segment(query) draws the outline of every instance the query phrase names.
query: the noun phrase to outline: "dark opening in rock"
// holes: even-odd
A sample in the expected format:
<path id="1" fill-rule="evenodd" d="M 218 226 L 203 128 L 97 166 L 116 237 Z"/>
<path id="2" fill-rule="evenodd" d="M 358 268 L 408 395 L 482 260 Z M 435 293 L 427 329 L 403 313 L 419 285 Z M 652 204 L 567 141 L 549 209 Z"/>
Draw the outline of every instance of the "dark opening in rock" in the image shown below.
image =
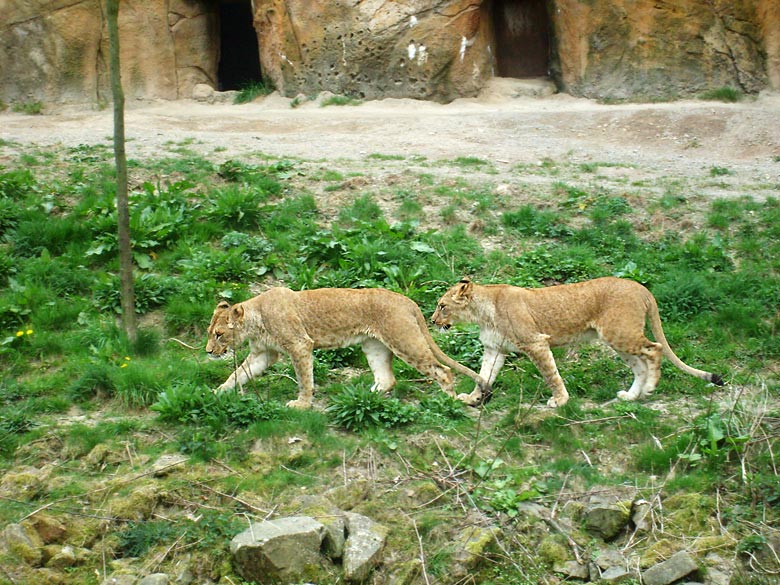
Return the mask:
<path id="1" fill-rule="evenodd" d="M 498 76 L 518 78 L 548 76 L 550 53 L 550 21 L 545 0 L 493 0 L 492 8 L 495 39 L 495 53 Z"/>
<path id="2" fill-rule="evenodd" d="M 240 89 L 255 82 L 259 83 L 262 79 L 257 36 L 253 24 L 253 18 L 251 0 L 222 0 L 219 5 L 220 35 L 220 56 L 218 70 L 218 90 L 223 91 Z"/>

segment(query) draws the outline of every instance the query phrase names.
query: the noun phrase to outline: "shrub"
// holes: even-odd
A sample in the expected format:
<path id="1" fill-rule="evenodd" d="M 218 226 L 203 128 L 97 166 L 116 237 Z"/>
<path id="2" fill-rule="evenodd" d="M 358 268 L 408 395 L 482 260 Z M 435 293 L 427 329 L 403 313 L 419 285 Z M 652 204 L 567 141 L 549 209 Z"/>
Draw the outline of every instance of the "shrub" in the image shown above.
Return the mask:
<path id="1" fill-rule="evenodd" d="M 326 98 L 321 101 L 320 107 L 335 106 L 359 105 L 363 102 L 360 99 L 348 96 L 340 95 L 334 95 Z"/>
<path id="2" fill-rule="evenodd" d="M 223 433 L 228 428 L 244 428 L 258 421 L 276 420 L 283 417 L 285 409 L 279 403 L 270 401 L 262 402 L 256 396 L 239 394 L 238 392 L 225 392 L 216 394 L 204 386 L 194 386 L 181 383 L 172 386 L 159 394 L 156 402 L 149 407 L 158 414 L 161 421 L 172 423 L 205 425 Z"/>
<path id="3" fill-rule="evenodd" d="M 730 102 L 732 103 L 740 101 L 744 98 L 744 94 L 739 90 L 729 86 L 724 86 L 724 87 L 708 90 L 699 95 L 699 99 L 710 101 L 717 101 Z"/>
<path id="4" fill-rule="evenodd" d="M 256 228 L 263 213 L 260 206 L 267 201 L 268 197 L 266 193 L 258 190 L 250 189 L 232 184 L 217 190 L 209 197 L 205 210 L 207 217 L 220 223 L 224 228 L 237 229 L 245 228 L 252 229 Z"/>
<path id="5" fill-rule="evenodd" d="M 392 427 L 407 424 L 414 420 L 416 413 L 413 407 L 361 385 L 346 385 L 331 400 L 331 404 L 327 410 L 334 423 L 349 430 L 362 430 L 373 426 L 386 427 Z"/>
<path id="6" fill-rule="evenodd" d="M 515 211 L 511 212 L 505 212 L 502 216 L 502 222 L 504 226 L 511 228 L 524 235 L 556 238 L 572 234 L 571 231 L 566 225 L 560 221 L 558 213 L 550 210 L 540 210 L 531 205 L 526 205 Z"/>
<path id="7" fill-rule="evenodd" d="M 18 169 L 0 174 L 0 197 L 16 200 L 22 199 L 29 194 L 39 192 L 39 188 L 31 172 L 27 169 Z"/>
<path id="8" fill-rule="evenodd" d="M 255 81 L 247 83 L 239 89 L 234 99 L 234 104 L 244 104 L 254 101 L 256 98 L 268 95 L 274 91 L 274 87 L 273 84 L 265 80 L 259 82 Z"/>
<path id="9" fill-rule="evenodd" d="M 176 291 L 177 283 L 176 278 L 152 274 L 145 274 L 134 280 L 135 305 L 136 313 L 144 314 L 165 304 L 170 296 Z M 96 286 L 94 294 L 94 302 L 99 310 L 117 313 L 121 312 L 121 296 L 118 276 L 114 275 L 106 278 Z"/>

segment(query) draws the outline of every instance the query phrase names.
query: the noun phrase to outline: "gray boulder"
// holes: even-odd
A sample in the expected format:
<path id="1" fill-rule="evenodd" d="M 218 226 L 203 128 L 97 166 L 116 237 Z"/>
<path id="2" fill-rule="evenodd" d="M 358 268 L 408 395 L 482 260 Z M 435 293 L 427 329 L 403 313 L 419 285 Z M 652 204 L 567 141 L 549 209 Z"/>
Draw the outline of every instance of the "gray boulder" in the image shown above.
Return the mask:
<path id="1" fill-rule="evenodd" d="M 684 551 L 680 551 L 672 556 L 668 559 L 649 568 L 642 575 L 642 581 L 644 585 L 667 585 L 685 577 L 698 570 L 698 565 L 692 556 Z"/>
<path id="2" fill-rule="evenodd" d="M 155 573 L 147 576 L 140 580 L 139 585 L 169 585 L 170 581 L 169 577 L 163 573 Z"/>
<path id="3" fill-rule="evenodd" d="M 320 562 L 320 551 L 325 533 L 325 527 L 314 519 L 302 516 L 265 521 L 251 524 L 250 528 L 235 537 L 231 542 L 230 547 L 236 570 L 243 579 L 263 584 L 281 581 L 294 582 L 305 580 L 307 576 L 316 572 Z"/>
<path id="4" fill-rule="evenodd" d="M 361 582 L 366 580 L 374 567 L 381 562 L 383 549 L 386 541 L 387 531 L 385 527 L 364 516 L 353 513 L 345 513 L 348 536 L 344 547 L 343 564 L 345 580 L 353 582 Z"/>
<path id="5" fill-rule="evenodd" d="M 631 506 L 631 502 L 622 501 L 618 497 L 597 495 L 591 497 L 584 511 L 583 515 L 586 529 L 591 533 L 607 541 L 611 540 L 623 531 L 628 523 Z"/>

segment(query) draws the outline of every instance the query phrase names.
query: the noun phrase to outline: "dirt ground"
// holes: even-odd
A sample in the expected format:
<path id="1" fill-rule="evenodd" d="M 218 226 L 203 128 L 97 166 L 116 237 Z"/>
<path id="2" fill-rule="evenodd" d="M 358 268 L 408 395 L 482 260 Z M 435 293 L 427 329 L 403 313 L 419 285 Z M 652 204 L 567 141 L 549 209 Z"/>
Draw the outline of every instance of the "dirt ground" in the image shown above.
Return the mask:
<path id="1" fill-rule="evenodd" d="M 446 105 L 415 100 L 389 99 L 353 105 L 320 107 L 315 100 L 293 108 L 290 100 L 274 94 L 244 105 L 187 101 L 145 103 L 128 101 L 126 115 L 127 152 L 129 157 L 155 156 L 181 142 L 202 153 L 217 152 L 226 157 L 261 153 L 276 157 L 295 157 L 311 161 L 360 160 L 371 154 L 414 156 L 434 160 L 475 157 L 492 162 L 498 183 L 518 164 L 533 164 L 548 160 L 642 169 L 642 181 L 672 176 L 706 177 L 714 166 L 729 170 L 727 194 L 739 195 L 741 184 L 759 186 L 760 196 L 778 195 L 780 180 L 780 94 L 767 94 L 735 104 L 691 100 L 668 103 L 606 105 L 561 94 L 544 97 L 515 97 L 500 88 L 488 89 L 478 98 L 458 100 Z M 97 111 L 72 106 L 38 115 L 0 112 L 0 139 L 13 142 L 70 146 L 110 142 L 113 125 L 112 109 Z"/>

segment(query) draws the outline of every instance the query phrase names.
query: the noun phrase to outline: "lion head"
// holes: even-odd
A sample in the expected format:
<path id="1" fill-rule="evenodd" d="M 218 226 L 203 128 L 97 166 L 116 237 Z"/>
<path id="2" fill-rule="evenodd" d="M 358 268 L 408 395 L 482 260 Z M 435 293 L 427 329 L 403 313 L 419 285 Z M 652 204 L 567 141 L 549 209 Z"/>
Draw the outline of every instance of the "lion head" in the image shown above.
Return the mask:
<path id="1" fill-rule="evenodd" d="M 439 300 L 435 311 L 430 320 L 438 327 L 443 330 L 447 330 L 455 323 L 460 321 L 460 318 L 466 311 L 472 298 L 473 284 L 468 277 L 464 277 L 455 285 L 448 290 Z"/>
<path id="2" fill-rule="evenodd" d="M 207 331 L 208 335 L 206 350 L 210 357 L 215 358 L 226 357 L 233 348 L 236 343 L 240 342 L 240 332 L 243 321 L 244 309 L 240 304 L 232 305 L 225 301 L 220 301 L 215 309 Z"/>

